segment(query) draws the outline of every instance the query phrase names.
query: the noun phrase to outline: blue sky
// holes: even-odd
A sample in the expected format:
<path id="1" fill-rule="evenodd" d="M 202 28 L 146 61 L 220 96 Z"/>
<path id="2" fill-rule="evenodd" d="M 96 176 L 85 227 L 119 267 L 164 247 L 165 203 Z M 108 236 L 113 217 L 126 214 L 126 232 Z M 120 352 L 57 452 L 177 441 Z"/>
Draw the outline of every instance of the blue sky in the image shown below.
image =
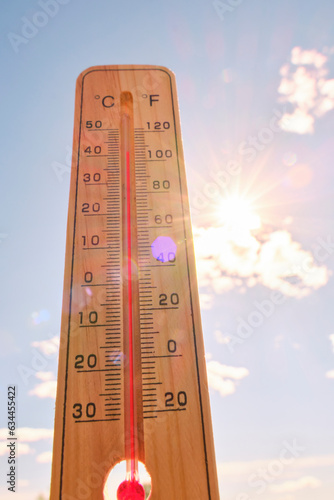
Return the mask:
<path id="1" fill-rule="evenodd" d="M 59 337 L 74 103 L 75 81 L 80 72 L 91 66 L 106 64 L 155 64 L 169 67 L 176 75 L 196 253 L 221 499 L 228 500 L 297 500 L 332 499 L 334 491 L 333 407 L 334 379 L 333 274 L 334 265 L 333 192 L 334 49 L 333 2 L 285 1 L 265 2 L 254 0 L 141 2 L 121 1 L 53 0 L 52 14 L 39 15 L 47 1 L 18 0 L 4 5 L 0 21 L 2 65 L 1 92 L 2 148 L 0 162 L 0 217 L 1 351 L 0 496 L 10 498 L 5 482 L 7 453 L 5 446 L 7 384 L 17 384 L 17 418 L 20 431 L 19 482 L 15 500 L 35 499 L 41 494 L 47 498 L 50 478 L 55 383 L 57 367 L 57 341 Z"/>

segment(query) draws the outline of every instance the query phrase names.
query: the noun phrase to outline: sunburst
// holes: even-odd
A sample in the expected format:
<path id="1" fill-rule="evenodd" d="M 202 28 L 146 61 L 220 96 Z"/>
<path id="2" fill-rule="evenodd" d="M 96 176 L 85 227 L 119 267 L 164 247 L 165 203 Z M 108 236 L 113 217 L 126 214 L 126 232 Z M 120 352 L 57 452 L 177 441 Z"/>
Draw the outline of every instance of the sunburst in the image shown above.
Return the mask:
<path id="1" fill-rule="evenodd" d="M 248 232 L 255 230 L 260 229 L 261 225 L 261 219 L 252 206 L 251 202 L 245 198 L 237 195 L 236 195 L 225 198 L 220 204 L 219 209 L 219 218 L 222 224 L 226 226 L 234 232 L 241 233 Z"/>

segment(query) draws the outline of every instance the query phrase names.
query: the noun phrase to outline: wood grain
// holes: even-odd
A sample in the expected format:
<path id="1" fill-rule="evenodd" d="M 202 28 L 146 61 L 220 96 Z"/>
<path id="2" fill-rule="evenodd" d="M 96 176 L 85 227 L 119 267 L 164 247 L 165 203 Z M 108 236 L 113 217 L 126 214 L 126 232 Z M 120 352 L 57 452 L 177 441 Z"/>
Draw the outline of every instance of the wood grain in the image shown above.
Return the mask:
<path id="1" fill-rule="evenodd" d="M 51 487 L 51 500 L 103 500 L 105 480 L 115 465 L 128 457 L 128 361 L 126 301 L 124 214 L 125 209 L 123 161 L 124 128 L 121 123 L 124 112 L 121 93 L 131 93 L 131 180 L 133 187 L 131 215 L 133 244 L 132 296 L 135 327 L 134 345 L 137 455 L 147 468 L 152 480 L 151 500 L 215 500 L 219 498 L 193 247 L 175 79 L 173 73 L 163 66 L 104 66 L 89 68 L 78 77 L 76 91 L 73 152 L 69 205 L 61 333 Z M 159 241 L 165 245 L 159 250 Z"/>

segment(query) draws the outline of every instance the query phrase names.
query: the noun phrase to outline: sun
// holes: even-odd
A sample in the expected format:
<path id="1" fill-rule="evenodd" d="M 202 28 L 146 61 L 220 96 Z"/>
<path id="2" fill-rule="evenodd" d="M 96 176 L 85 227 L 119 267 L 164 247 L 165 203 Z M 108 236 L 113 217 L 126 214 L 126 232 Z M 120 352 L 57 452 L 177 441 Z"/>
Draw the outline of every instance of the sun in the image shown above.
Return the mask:
<path id="1" fill-rule="evenodd" d="M 250 201 L 240 196 L 230 196 L 222 201 L 219 208 L 219 218 L 222 224 L 228 227 L 234 231 L 241 232 L 256 230 L 261 227 L 261 220 L 259 216 L 254 210 Z"/>

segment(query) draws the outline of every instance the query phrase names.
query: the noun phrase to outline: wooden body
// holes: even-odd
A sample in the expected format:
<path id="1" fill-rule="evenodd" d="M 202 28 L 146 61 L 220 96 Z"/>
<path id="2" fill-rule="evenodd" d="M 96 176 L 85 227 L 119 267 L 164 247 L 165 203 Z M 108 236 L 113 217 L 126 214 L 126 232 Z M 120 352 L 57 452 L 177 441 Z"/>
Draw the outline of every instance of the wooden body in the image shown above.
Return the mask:
<path id="1" fill-rule="evenodd" d="M 134 381 L 137 458 L 145 464 L 152 481 L 151 500 L 215 500 L 219 499 L 194 257 L 178 109 L 174 74 L 165 68 L 154 66 L 102 66 L 88 69 L 78 77 L 76 93 L 73 156 L 70 191 L 62 323 L 58 377 L 51 491 L 51 500 L 103 500 L 105 481 L 111 469 L 119 462 L 128 458 L 128 359 L 125 310 L 128 306 L 125 292 L 124 249 L 124 176 L 122 172 L 122 145 L 128 141 L 132 152 L 131 169 L 132 194 L 131 217 L 133 244 L 131 277 L 134 320 L 137 326 L 134 330 Z M 122 92 L 131 94 L 132 125 L 127 130 L 122 124 Z"/>

